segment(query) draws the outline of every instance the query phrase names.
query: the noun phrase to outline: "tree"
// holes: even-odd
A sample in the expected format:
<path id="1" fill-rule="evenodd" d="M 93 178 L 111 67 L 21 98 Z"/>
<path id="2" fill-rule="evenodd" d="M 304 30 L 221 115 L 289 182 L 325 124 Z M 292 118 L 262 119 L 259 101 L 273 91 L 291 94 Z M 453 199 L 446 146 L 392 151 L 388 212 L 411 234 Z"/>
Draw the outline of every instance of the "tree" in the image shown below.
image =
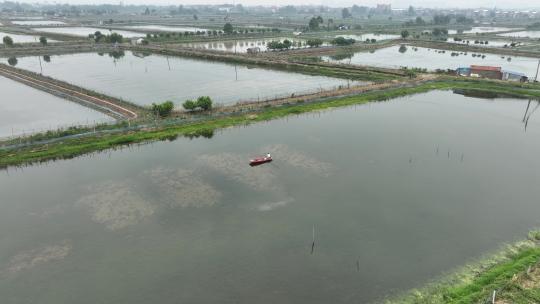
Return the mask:
<path id="1" fill-rule="evenodd" d="M 401 37 L 404 39 L 406 39 L 408 37 L 409 37 L 410 34 L 409 33 L 407 30 L 403 30 L 401 33 Z"/>
<path id="2" fill-rule="evenodd" d="M 224 26 L 223 31 L 224 33 L 229 35 L 233 33 L 234 29 L 231 23 L 226 23 Z"/>
<path id="3" fill-rule="evenodd" d="M 161 117 L 165 117 L 170 115 L 174 108 L 174 103 L 171 101 L 165 101 L 164 103 L 158 104 L 152 103 L 151 109 L 154 114 L 157 115 Z"/>
<path id="4" fill-rule="evenodd" d="M 113 33 L 107 37 L 109 39 L 107 39 L 109 43 L 122 43 L 123 41 L 123 36 L 117 33 Z"/>
<path id="5" fill-rule="evenodd" d="M 345 46 L 354 44 L 357 41 L 354 39 L 350 38 L 348 39 L 340 36 L 332 40 L 332 44 L 334 45 L 341 46 Z"/>
<path id="6" fill-rule="evenodd" d="M 408 49 L 407 48 L 405 45 L 401 45 L 399 49 L 400 54 L 401 53 L 403 53 L 407 52 Z"/>
<path id="7" fill-rule="evenodd" d="M 287 49 L 291 48 L 292 44 L 292 42 L 290 40 L 286 39 L 282 42 L 284 48 Z"/>
<path id="8" fill-rule="evenodd" d="M 144 15 L 150 15 L 150 11 L 148 7 L 145 9 Z"/>
<path id="9" fill-rule="evenodd" d="M 4 36 L 3 38 L 3 42 L 5 46 L 9 46 L 9 47 L 13 46 L 13 39 L 9 36 Z"/>
<path id="10" fill-rule="evenodd" d="M 323 43 L 324 42 L 320 39 L 316 38 L 317 39 L 310 39 L 306 41 L 308 42 L 306 42 L 309 47 L 318 47 L 322 45 Z"/>
<path id="11" fill-rule="evenodd" d="M 344 19 L 351 18 L 352 16 L 348 9 L 349 8 L 343 8 L 342 11 L 342 18 Z"/>
<path id="12" fill-rule="evenodd" d="M 46 37 L 43 36 L 39 38 L 40 43 L 45 46 L 45 44 L 46 46 L 48 42 Z"/>
<path id="13" fill-rule="evenodd" d="M 18 62 L 17 58 L 15 57 L 12 57 L 8 58 L 8 64 L 12 66 L 16 66 Z"/>
<path id="14" fill-rule="evenodd" d="M 197 107 L 198 107 L 204 110 L 211 110 L 212 108 L 213 103 L 212 99 L 208 96 L 202 96 L 198 98 L 196 103 Z"/>
<path id="15" fill-rule="evenodd" d="M 321 24 L 324 22 L 322 17 L 320 16 L 316 17 L 311 18 L 308 25 L 310 30 L 314 31 L 319 30 Z"/>
<path id="16" fill-rule="evenodd" d="M 191 111 L 196 109 L 197 107 L 197 103 L 191 100 L 186 100 L 182 105 L 184 109 Z"/>

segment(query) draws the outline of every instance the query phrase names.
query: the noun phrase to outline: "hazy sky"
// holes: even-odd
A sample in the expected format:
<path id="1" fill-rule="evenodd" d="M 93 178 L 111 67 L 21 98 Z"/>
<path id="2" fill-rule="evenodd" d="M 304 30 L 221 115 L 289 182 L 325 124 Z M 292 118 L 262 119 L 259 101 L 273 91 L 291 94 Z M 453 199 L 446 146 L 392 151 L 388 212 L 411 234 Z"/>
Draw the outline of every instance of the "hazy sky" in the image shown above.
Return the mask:
<path id="1" fill-rule="evenodd" d="M 162 5 L 197 4 L 209 4 L 240 3 L 244 5 L 288 5 L 293 4 L 297 5 L 304 4 L 311 4 L 333 6 L 351 6 L 354 4 L 360 5 L 373 6 L 378 3 L 390 3 L 395 7 L 406 7 L 411 4 L 415 6 L 432 7 L 445 7 L 443 8 L 454 7 L 460 8 L 469 7 L 489 7 L 512 8 L 540 8 L 540 1 L 536 0 L 457 0 L 450 1 L 430 0 L 334 0 L 297 0 L 293 1 L 289 0 L 123 0 L 124 4 L 158 4 Z M 103 3 L 119 3 L 121 0 L 61 0 L 59 1 L 48 1 L 48 3 L 94 4 Z M 35 3 L 36 1 L 18 0 L 21 2 Z"/>

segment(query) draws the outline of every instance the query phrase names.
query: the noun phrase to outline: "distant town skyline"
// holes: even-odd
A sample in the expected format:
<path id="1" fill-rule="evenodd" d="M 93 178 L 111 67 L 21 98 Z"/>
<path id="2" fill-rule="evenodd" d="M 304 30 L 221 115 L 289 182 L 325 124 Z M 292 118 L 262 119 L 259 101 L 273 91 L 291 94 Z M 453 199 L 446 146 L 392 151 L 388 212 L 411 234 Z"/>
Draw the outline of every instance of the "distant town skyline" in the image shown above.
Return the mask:
<path id="1" fill-rule="evenodd" d="M 344 0 L 340 1 L 326 0 L 300 0 L 293 3 L 289 0 L 176 0 L 126 0 L 122 1 L 104 0 L 80 0 L 48 1 L 20 0 L 19 2 L 26 3 L 69 4 L 117 4 L 121 2 L 125 5 L 190 5 L 198 4 L 200 5 L 207 4 L 211 5 L 226 4 L 240 4 L 248 6 L 262 5 L 269 6 L 300 5 L 323 5 L 333 7 L 339 7 L 356 5 L 371 6 L 378 4 L 390 4 L 394 7 L 399 8 L 404 8 L 410 5 L 429 8 L 478 8 L 482 7 L 487 8 L 504 8 L 527 9 L 540 8 L 540 4 L 530 0 L 499 1 L 495 0 L 478 0 L 474 1 L 462 0 L 447 1 L 433 0 L 393 0 L 389 1 L 379 0 Z"/>

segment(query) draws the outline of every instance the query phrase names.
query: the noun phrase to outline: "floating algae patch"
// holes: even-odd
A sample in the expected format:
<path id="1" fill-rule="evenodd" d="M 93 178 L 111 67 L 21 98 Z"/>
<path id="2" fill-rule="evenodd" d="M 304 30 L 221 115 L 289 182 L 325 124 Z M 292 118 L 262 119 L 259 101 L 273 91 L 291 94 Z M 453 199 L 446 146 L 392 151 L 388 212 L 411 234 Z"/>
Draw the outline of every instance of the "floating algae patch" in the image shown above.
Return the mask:
<path id="1" fill-rule="evenodd" d="M 200 179 L 193 170 L 175 169 L 157 168 L 146 172 L 142 175 L 151 179 L 152 184 L 159 189 L 159 193 L 163 196 L 167 203 L 171 207 L 205 207 L 212 206 L 219 202 L 221 196 L 220 192 L 210 185 Z"/>
<path id="2" fill-rule="evenodd" d="M 240 156 L 228 153 L 220 153 L 222 154 L 208 155 L 202 155 L 197 158 L 197 161 L 207 166 L 221 174 L 226 178 L 246 185 L 256 190 L 277 190 L 278 188 L 275 184 L 276 177 L 270 166 L 262 166 L 254 168 L 247 165 L 248 156 L 244 158 Z"/>
<path id="3" fill-rule="evenodd" d="M 297 150 L 292 149 L 288 146 L 283 144 L 274 144 L 266 147 L 262 150 L 271 152 L 275 159 L 279 161 L 286 162 L 288 165 L 306 170 L 318 175 L 325 176 L 330 176 L 333 169 L 333 165 L 329 163 L 321 161 L 302 152 Z"/>
<path id="4" fill-rule="evenodd" d="M 79 201 L 80 204 L 85 206 L 90 210 L 93 221 L 104 225 L 109 229 L 114 231 L 134 225 L 140 222 L 155 212 L 155 206 L 136 193 L 131 185 L 126 182 L 110 182 L 93 186 L 88 189 L 89 195 L 82 197 Z"/>
<path id="5" fill-rule="evenodd" d="M 293 202 L 294 202 L 294 199 L 293 198 L 289 198 L 284 200 L 274 202 L 270 202 L 264 203 L 256 207 L 256 210 L 263 212 L 273 211 L 274 210 L 278 208 L 284 207 L 288 205 Z"/>
<path id="6" fill-rule="evenodd" d="M 44 264 L 64 259 L 72 251 L 72 246 L 70 242 L 66 240 L 58 244 L 50 245 L 43 247 L 21 252 L 11 258 L 5 270 L 7 273 L 14 274 L 31 269 Z"/>

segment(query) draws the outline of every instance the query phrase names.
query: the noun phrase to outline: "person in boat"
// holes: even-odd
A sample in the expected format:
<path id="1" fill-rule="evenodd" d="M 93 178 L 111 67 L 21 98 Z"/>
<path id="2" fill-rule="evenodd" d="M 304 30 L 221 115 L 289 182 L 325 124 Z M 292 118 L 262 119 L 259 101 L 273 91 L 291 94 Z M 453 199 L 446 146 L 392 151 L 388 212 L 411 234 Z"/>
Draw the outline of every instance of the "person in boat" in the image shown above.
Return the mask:
<path id="1" fill-rule="evenodd" d="M 271 158 L 271 154 L 269 153 L 267 153 L 266 158 Z"/>

